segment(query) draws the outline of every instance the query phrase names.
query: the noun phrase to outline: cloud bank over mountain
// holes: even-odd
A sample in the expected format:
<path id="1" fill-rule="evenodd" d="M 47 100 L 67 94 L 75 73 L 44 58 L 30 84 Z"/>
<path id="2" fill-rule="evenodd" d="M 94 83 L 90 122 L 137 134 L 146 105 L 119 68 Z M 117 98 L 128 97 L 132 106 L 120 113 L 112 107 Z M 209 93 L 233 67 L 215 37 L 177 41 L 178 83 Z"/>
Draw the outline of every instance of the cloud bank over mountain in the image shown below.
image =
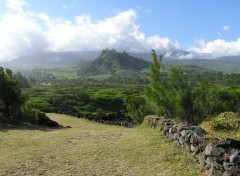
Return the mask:
<path id="1" fill-rule="evenodd" d="M 212 57 L 232 56 L 236 55 L 240 55 L 240 38 L 239 38 L 235 41 L 231 41 L 229 42 L 221 39 L 217 39 L 213 41 L 207 42 L 206 42 L 203 40 L 202 40 L 198 42 L 199 46 L 198 48 L 191 48 L 190 50 L 195 52 L 198 53 L 207 53 L 211 54 Z"/>
<path id="2" fill-rule="evenodd" d="M 44 13 L 37 13 L 30 11 L 24 11 L 25 1 L 21 0 L 7 0 L 4 4 L 8 7 L 8 11 L 0 16 L 0 29 L 5 29 L 0 31 L 1 40 L 0 41 L 0 60 L 13 58 L 27 53 L 30 54 L 47 51 L 80 51 L 101 50 L 105 48 L 115 48 L 119 50 L 124 50 L 132 52 L 149 51 L 153 48 L 156 49 L 172 50 L 179 49 L 180 47 L 177 42 L 173 42 L 167 37 L 161 37 L 157 35 L 148 37 L 138 29 L 140 27 L 135 24 L 135 20 L 137 17 L 137 12 L 131 9 L 127 11 L 119 12 L 116 16 L 99 21 L 93 21 L 90 14 L 83 14 L 75 17 L 73 21 L 66 20 L 61 18 L 52 18 Z"/>
<path id="3" fill-rule="evenodd" d="M 124 50 L 130 52 L 145 52 L 154 49 L 165 52 L 170 51 L 187 50 L 194 53 L 196 53 L 183 56 L 191 58 L 199 53 L 207 53 L 213 56 L 238 55 L 240 54 L 240 38 L 235 41 L 230 41 L 230 42 L 218 39 L 208 42 L 202 41 L 198 47 L 182 48 L 177 41 L 171 41 L 171 39 L 166 36 L 155 35 L 151 36 L 147 36 L 141 31 L 139 26 L 134 22 L 138 15 L 137 11 L 132 9 L 125 11 L 118 12 L 115 16 L 98 21 L 95 21 L 90 14 L 81 14 L 73 19 L 75 20 L 68 20 L 61 18 L 53 18 L 44 12 L 38 13 L 33 11 L 25 10 L 29 5 L 25 0 L 5 0 L 0 4 L 6 7 L 6 11 L 0 14 L 0 34 L 1 38 L 0 43 L 0 61 L 4 60 L 8 60 L 22 55 L 40 53 L 50 51 L 82 51 L 101 50 L 105 48 L 114 48 L 118 50 Z M 165 27 L 163 23 L 161 27 Z"/>

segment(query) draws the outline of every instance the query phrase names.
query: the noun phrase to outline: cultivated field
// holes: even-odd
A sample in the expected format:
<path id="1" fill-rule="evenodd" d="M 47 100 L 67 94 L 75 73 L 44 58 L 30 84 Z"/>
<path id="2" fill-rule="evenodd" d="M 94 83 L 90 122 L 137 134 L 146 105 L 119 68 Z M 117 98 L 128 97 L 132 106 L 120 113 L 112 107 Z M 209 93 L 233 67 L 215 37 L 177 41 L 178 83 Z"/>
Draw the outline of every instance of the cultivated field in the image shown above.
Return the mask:
<path id="1" fill-rule="evenodd" d="M 191 156 L 184 151 L 175 147 L 173 143 L 166 140 L 157 132 L 150 128 L 143 125 L 133 129 L 129 129 L 121 127 L 104 125 L 65 115 L 51 114 L 46 114 L 51 118 L 56 121 L 65 126 L 69 125 L 73 128 L 55 129 L 39 128 L 33 127 L 11 128 L 5 128 L 0 130 L 0 175 L 51 175 L 49 176 L 59 175 L 101 176 L 99 175 L 110 176 L 116 175 L 143 176 L 156 176 L 187 175 L 191 176 L 196 175 L 203 175 L 197 165 L 192 161 Z"/>

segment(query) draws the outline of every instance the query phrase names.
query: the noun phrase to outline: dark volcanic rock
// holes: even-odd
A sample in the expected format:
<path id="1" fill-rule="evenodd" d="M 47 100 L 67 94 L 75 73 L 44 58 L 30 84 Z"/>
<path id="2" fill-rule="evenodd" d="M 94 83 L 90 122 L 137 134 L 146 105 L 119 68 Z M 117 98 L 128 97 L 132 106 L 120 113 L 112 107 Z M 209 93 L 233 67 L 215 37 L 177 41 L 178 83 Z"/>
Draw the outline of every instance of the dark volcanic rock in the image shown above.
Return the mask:
<path id="1" fill-rule="evenodd" d="M 213 138 L 206 136 L 206 131 L 200 127 L 196 126 L 187 125 L 182 123 L 175 123 L 168 119 L 159 119 L 155 120 L 151 119 L 147 119 L 147 123 L 151 125 L 154 128 L 158 126 L 163 135 L 164 135 L 169 139 L 174 141 L 175 144 L 179 147 L 184 147 L 187 151 L 191 152 L 194 160 L 195 161 L 199 162 L 199 164 L 207 170 L 210 175 L 219 176 L 240 176 L 240 141 L 232 139 L 223 139 Z"/>

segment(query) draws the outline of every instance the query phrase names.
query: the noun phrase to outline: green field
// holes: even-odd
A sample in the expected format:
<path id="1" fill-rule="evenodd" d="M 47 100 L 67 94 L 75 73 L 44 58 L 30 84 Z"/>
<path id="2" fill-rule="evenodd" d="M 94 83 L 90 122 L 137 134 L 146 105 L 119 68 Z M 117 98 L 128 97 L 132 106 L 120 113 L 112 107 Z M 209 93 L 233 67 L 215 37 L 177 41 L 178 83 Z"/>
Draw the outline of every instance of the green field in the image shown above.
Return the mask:
<path id="1" fill-rule="evenodd" d="M 163 176 L 180 175 L 184 176 L 203 175 L 197 165 L 192 160 L 190 155 L 184 151 L 175 147 L 173 143 L 166 140 L 156 131 L 144 125 L 131 129 L 121 127 L 104 125 L 64 115 L 52 114 L 47 115 L 64 126 L 69 125 L 73 128 L 55 129 L 50 129 L 37 127 L 7 128 L 1 129 L 0 134 L 0 175 L 53 175 L 98 175 L 107 175 L 156 176 Z"/>

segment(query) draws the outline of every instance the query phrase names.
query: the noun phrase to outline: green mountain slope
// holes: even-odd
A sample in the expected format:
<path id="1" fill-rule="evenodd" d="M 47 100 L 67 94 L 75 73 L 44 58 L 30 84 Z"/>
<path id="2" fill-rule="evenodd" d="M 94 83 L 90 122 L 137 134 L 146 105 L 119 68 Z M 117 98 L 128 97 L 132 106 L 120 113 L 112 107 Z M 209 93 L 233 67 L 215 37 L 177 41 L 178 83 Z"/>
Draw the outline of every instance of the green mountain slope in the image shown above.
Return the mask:
<path id="1" fill-rule="evenodd" d="M 105 49 L 107 50 L 103 50 L 101 54 L 93 61 L 87 65 L 84 65 L 86 66 L 80 68 L 79 73 L 81 75 L 96 75 L 109 74 L 113 74 L 120 70 L 130 70 L 137 71 L 149 68 L 150 64 L 150 62 L 132 56 L 125 52 L 121 53 L 114 51 L 116 50 L 111 50 Z"/>
<path id="2" fill-rule="evenodd" d="M 240 73 L 240 64 L 238 60 L 228 60 L 225 58 L 221 59 L 187 59 L 167 59 L 163 60 L 163 62 L 164 64 L 173 65 L 183 66 L 190 65 L 198 66 L 199 67 L 216 71 L 220 71 L 224 73 Z"/>

